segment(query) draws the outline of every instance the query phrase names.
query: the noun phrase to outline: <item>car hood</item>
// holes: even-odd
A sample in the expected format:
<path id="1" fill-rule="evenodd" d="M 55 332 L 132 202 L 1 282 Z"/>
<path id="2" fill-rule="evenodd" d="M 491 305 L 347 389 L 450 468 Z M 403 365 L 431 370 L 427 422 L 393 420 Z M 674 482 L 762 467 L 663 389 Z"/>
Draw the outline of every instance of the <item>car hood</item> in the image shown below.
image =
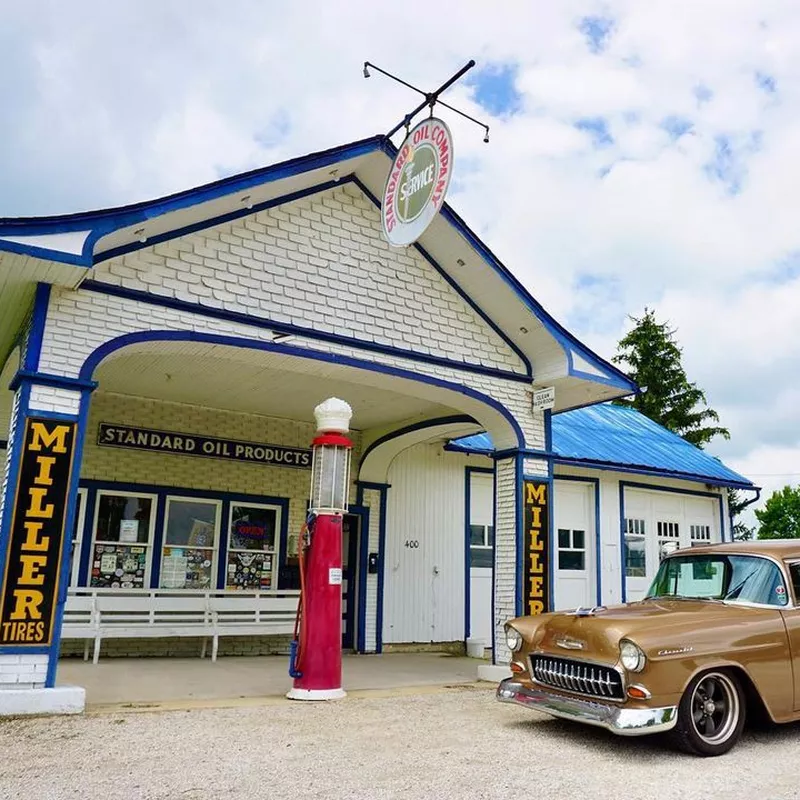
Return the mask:
<path id="1" fill-rule="evenodd" d="M 630 639 L 643 648 L 650 657 L 687 647 L 706 649 L 713 640 L 732 627 L 739 627 L 742 622 L 767 615 L 774 616 L 779 614 L 778 609 L 766 609 L 708 601 L 660 598 L 639 601 L 617 606 L 602 607 L 587 615 L 569 611 L 544 614 L 537 617 L 524 617 L 514 621 L 514 626 L 523 634 L 528 650 L 542 651 L 566 657 L 593 658 L 604 661 L 616 662 L 619 654 L 619 641 L 623 638 Z"/>

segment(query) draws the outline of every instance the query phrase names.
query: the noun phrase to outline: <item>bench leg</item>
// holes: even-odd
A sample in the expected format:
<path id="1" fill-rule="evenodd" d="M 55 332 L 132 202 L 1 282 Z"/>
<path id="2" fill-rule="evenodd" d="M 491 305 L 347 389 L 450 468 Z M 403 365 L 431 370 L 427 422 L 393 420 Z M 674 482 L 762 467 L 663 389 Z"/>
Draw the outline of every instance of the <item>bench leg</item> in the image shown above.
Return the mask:
<path id="1" fill-rule="evenodd" d="M 212 662 L 216 662 L 217 658 L 218 650 L 218 636 L 214 634 L 212 641 Z"/>
<path id="2" fill-rule="evenodd" d="M 90 641 L 91 640 L 87 639 L 85 640 L 84 653 L 83 658 L 84 662 L 87 662 L 89 657 L 89 647 Z"/>
<path id="3" fill-rule="evenodd" d="M 99 661 L 100 650 L 101 644 L 101 638 L 98 636 L 95 640 L 93 660 L 93 664 L 97 665 Z"/>
<path id="4" fill-rule="evenodd" d="M 206 657 L 207 647 L 207 637 L 203 637 L 202 641 L 201 654 L 200 656 L 202 660 Z"/>

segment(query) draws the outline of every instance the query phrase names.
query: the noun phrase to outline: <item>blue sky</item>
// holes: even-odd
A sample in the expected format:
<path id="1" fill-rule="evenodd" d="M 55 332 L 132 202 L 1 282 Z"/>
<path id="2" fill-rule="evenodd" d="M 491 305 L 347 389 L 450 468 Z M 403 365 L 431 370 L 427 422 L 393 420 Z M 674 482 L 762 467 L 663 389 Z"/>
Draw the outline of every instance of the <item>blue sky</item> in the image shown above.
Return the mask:
<path id="1" fill-rule="evenodd" d="M 65 4 L 34 0 L 6 6 L 0 36 L 6 79 L 0 83 L 0 215 L 51 214 L 133 202 L 388 130 L 417 102 L 417 96 L 378 75 L 364 81 L 360 65 L 368 59 L 420 86 L 433 88 L 472 57 L 479 65 L 446 94 L 448 100 L 491 126 L 490 145 L 475 125 L 443 111 L 455 136 L 455 171 L 450 201 L 543 305 L 598 351 L 610 358 L 632 315 L 649 306 L 677 328 L 690 378 L 700 384 L 732 433 L 731 442 L 714 442 L 712 451 L 769 489 L 800 478 L 800 390 L 794 378 L 800 366 L 800 268 L 800 232 L 794 208 L 800 170 L 796 150 L 800 135 L 800 6 L 792 0 L 682 2 L 678 0 L 512 1 L 499 13 L 487 14 L 485 4 L 467 0 L 453 10 L 411 0 L 402 8 L 365 2 L 266 4 L 253 0 L 196 0 L 190 10 L 179 0 L 151 4 L 81 0 Z"/>

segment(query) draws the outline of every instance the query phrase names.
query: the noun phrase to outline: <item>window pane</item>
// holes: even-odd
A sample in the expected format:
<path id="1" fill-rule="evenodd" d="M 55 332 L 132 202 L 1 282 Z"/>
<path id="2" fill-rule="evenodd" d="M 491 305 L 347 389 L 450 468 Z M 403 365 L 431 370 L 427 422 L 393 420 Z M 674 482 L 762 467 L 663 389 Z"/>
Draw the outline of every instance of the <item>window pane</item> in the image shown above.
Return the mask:
<path id="1" fill-rule="evenodd" d="M 494 543 L 494 526 L 487 526 L 487 544 L 492 547 Z"/>
<path id="2" fill-rule="evenodd" d="M 106 588 L 144 588 L 144 579 L 148 549 L 140 546 L 103 544 L 96 544 L 94 548 L 92 567 L 89 585 L 93 587 Z"/>
<path id="3" fill-rule="evenodd" d="M 213 547 L 216 539 L 216 529 L 217 505 L 209 502 L 189 500 L 175 500 L 171 499 L 168 503 L 168 514 L 165 543 L 171 545 L 198 547 Z"/>
<path id="4" fill-rule="evenodd" d="M 255 590 L 272 588 L 273 554 L 242 552 L 230 552 L 228 556 L 226 576 L 226 589 L 242 589 Z"/>
<path id="5" fill-rule="evenodd" d="M 558 529 L 558 544 L 559 548 L 570 548 L 570 531 L 567 529 Z"/>
<path id="6" fill-rule="evenodd" d="M 573 547 L 576 549 L 581 550 L 585 549 L 585 532 L 582 530 L 573 530 Z"/>
<path id="7" fill-rule="evenodd" d="M 478 525 L 470 525 L 470 544 L 473 545 L 481 546 L 485 545 L 485 530 L 484 526 Z"/>
<path id="8" fill-rule="evenodd" d="M 646 573 L 645 546 L 645 541 L 643 537 L 637 537 L 625 536 L 625 558 L 626 576 L 631 577 L 645 577 Z"/>
<path id="9" fill-rule="evenodd" d="M 69 565 L 70 585 L 77 584 L 77 574 L 75 574 L 75 561 L 78 556 L 79 542 L 82 531 L 79 530 L 79 526 L 83 504 L 83 495 L 79 493 L 77 497 L 72 538 L 70 545 L 70 554 Z"/>
<path id="10" fill-rule="evenodd" d="M 162 588 L 208 589 L 212 584 L 212 573 L 213 551 L 209 549 L 165 547 L 162 564 L 160 584 Z"/>
<path id="11" fill-rule="evenodd" d="M 152 498 L 136 497 L 125 495 L 104 495 L 99 495 L 96 540 L 105 542 L 146 543 L 150 540 L 150 524 L 152 505 Z"/>
<path id="12" fill-rule="evenodd" d="M 493 552 L 491 548 L 481 547 L 470 547 L 470 553 L 471 567 L 482 568 L 492 568 L 493 564 Z"/>
<path id="13" fill-rule="evenodd" d="M 249 550 L 265 552 L 274 552 L 275 546 L 276 510 L 244 505 L 231 505 L 231 519 L 229 549 L 238 550 Z"/>
<path id="14" fill-rule="evenodd" d="M 585 553 L 581 551 L 567 551 L 561 550 L 558 555 L 559 561 L 559 569 L 564 570 L 583 570 L 585 563 Z"/>

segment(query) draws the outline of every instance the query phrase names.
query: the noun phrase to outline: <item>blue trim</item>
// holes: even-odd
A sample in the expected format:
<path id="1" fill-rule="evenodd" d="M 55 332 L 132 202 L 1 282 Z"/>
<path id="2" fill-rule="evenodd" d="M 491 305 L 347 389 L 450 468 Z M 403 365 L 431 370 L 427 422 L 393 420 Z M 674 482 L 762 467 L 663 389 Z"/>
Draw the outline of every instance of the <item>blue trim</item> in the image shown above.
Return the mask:
<path id="1" fill-rule="evenodd" d="M 620 548 L 621 575 L 620 579 L 621 597 L 621 602 L 625 603 L 627 599 L 627 581 L 625 551 L 625 515 L 624 492 L 622 482 L 618 482 L 619 508 L 619 526 Z"/>
<path id="2" fill-rule="evenodd" d="M 470 528 L 471 524 L 471 479 L 473 474 L 485 474 L 494 475 L 494 469 L 481 467 L 465 466 L 465 473 L 465 560 L 465 588 L 464 592 L 465 600 L 465 640 L 470 638 L 471 630 L 471 540 Z M 494 543 L 495 539 L 493 535 L 492 544 L 492 571 L 494 571 Z M 492 618 L 492 628 L 495 623 Z"/>
<path id="3" fill-rule="evenodd" d="M 554 475 L 554 481 L 559 481 L 564 480 L 568 481 L 588 483 L 594 485 L 594 502 L 595 512 L 594 516 L 595 536 L 595 541 L 596 605 L 602 605 L 602 567 L 601 563 L 602 553 L 601 517 L 600 480 L 596 478 L 566 475 Z M 553 503 L 553 509 L 555 509 L 555 503 Z"/>
<path id="4" fill-rule="evenodd" d="M 755 488 L 752 483 L 740 483 L 688 473 L 673 472 L 656 468 L 640 467 L 635 467 L 623 464 L 612 464 L 587 460 L 556 457 L 554 459 L 556 464 L 622 473 L 634 474 L 700 483 L 714 486 L 747 489 L 751 490 Z"/>
<path id="5" fill-rule="evenodd" d="M 14 512 L 15 498 L 19 477 L 19 473 L 25 425 L 25 421 L 29 413 L 30 385 L 24 385 L 19 390 L 19 397 L 14 425 L 14 435 L 12 440 L 11 455 L 7 470 L 2 519 L 0 521 L 0 568 L 4 574 L 11 527 L 11 523 Z M 11 649 L 0 646 L 0 656 Z"/>
<path id="6" fill-rule="evenodd" d="M 0 219 L 0 236 L 25 235 L 29 236 L 68 232 L 89 231 L 81 256 L 43 248 L 0 241 L 0 249 L 89 268 L 94 263 L 93 249 L 99 239 L 119 229 L 139 224 L 170 212 L 193 206 L 255 187 L 362 156 L 382 149 L 384 137 L 378 136 L 279 163 L 268 167 L 255 170 L 154 200 L 118 208 L 53 217 Z"/>
<path id="7" fill-rule="evenodd" d="M 369 522 L 367 517 L 367 525 L 361 532 L 361 537 L 359 543 L 359 567 L 357 579 L 358 599 L 358 622 L 356 628 L 356 649 L 358 653 L 366 653 L 366 597 L 368 566 Z M 356 507 L 363 507 L 363 486 L 356 482 Z"/>
<path id="8" fill-rule="evenodd" d="M 519 454 L 524 457 L 528 457 L 542 459 L 549 459 L 554 458 L 556 454 L 549 450 L 540 450 L 522 447 L 517 448 L 510 448 L 498 451 L 492 455 L 496 459 L 502 459 Z"/>
<path id="9" fill-rule="evenodd" d="M 338 181 L 332 180 L 274 198 L 254 205 L 249 208 L 245 207 L 211 218 L 206 219 L 147 238 L 144 242 L 136 241 L 101 252 L 94 259 L 95 265 L 116 257 L 200 231 L 288 203 L 349 183 L 353 182 L 353 175 L 343 177 Z"/>
<path id="10" fill-rule="evenodd" d="M 51 291 L 51 285 L 39 282 L 36 286 L 30 327 L 27 344 L 25 350 L 24 369 L 34 372 L 38 370 Z"/>
<path id="11" fill-rule="evenodd" d="M 419 430 L 451 424 L 466 423 L 471 423 L 480 424 L 471 417 L 467 415 L 450 415 L 450 416 L 435 418 L 412 424 L 398 429 L 378 438 L 367 447 L 360 459 L 360 465 L 363 465 L 366 459 L 371 452 L 387 442 L 405 435 Z"/>
<path id="12" fill-rule="evenodd" d="M 50 655 L 52 649 L 48 647 L 25 647 L 8 646 L 0 648 L 0 655 Z M 50 684 L 46 684 L 47 688 L 50 688 Z M 49 662 L 48 664 L 48 671 L 49 669 Z"/>
<path id="13" fill-rule="evenodd" d="M 413 246 L 420 254 L 440 275 L 450 286 L 512 350 L 520 359 L 525 367 L 526 373 L 529 380 L 533 375 L 533 368 L 531 362 L 524 353 L 461 287 L 453 277 L 445 270 L 441 266 L 419 242 L 415 242 Z M 380 210 L 382 206 L 380 201 L 357 176 L 353 176 L 353 181 L 370 201 Z"/>
<path id="14" fill-rule="evenodd" d="M 622 566 L 622 599 L 624 604 L 627 598 L 624 552 L 625 489 L 629 488 L 703 497 L 715 499 L 719 502 L 720 536 L 721 541 L 725 541 L 724 535 L 724 506 L 722 494 L 666 487 L 637 482 L 619 481 L 620 516 Z"/>
<path id="15" fill-rule="evenodd" d="M 279 353 L 334 364 L 354 367 L 431 385 L 461 394 L 476 400 L 493 409 L 506 419 L 520 443 L 524 442 L 524 434 L 512 413 L 496 400 L 465 385 L 453 383 L 411 371 L 353 357 L 268 342 L 263 342 L 235 337 L 186 331 L 169 331 L 151 330 L 122 335 L 106 342 L 91 353 L 83 364 L 80 373 L 81 378 L 90 379 L 98 364 L 112 352 L 126 346 L 147 341 L 192 341 Z"/>
<path id="16" fill-rule="evenodd" d="M 150 555 L 151 561 L 150 565 L 149 588 L 158 588 L 160 580 L 161 563 L 163 558 L 163 550 L 165 534 L 167 496 L 156 493 L 154 527 Z M 221 560 L 219 552 L 218 553 L 218 567 Z M 219 588 L 220 584 L 218 582 L 215 588 Z M 180 492 L 181 496 L 185 496 L 183 492 Z M 222 527 L 222 520 L 219 525 Z"/>
<path id="17" fill-rule="evenodd" d="M 516 562 L 515 589 L 515 616 L 520 617 L 523 612 L 523 581 L 522 577 L 524 565 L 524 528 L 523 505 L 524 479 L 524 469 L 523 456 L 518 453 L 514 458 L 515 474 L 514 478 L 515 492 Z"/>
<path id="18" fill-rule="evenodd" d="M 269 319 L 207 306 L 201 304 L 153 294 L 148 292 L 86 279 L 80 287 L 89 291 L 214 319 L 246 325 L 256 328 L 323 341 L 367 351 L 404 358 L 415 361 L 517 382 L 529 383 L 530 378 L 522 374 L 451 359 L 373 342 L 321 331 L 312 327 L 303 327 L 287 323 L 276 322 Z"/>
<path id="19" fill-rule="evenodd" d="M 17 371 L 10 384 L 8 389 L 14 391 L 24 382 L 42 386 L 47 386 L 75 391 L 94 390 L 97 386 L 96 382 L 79 379 L 63 376 L 26 370 L 20 370 Z"/>
<path id="20" fill-rule="evenodd" d="M 80 563 L 77 581 L 77 587 L 88 587 L 89 564 L 91 559 L 92 542 L 91 541 L 94 522 L 94 515 L 97 499 L 97 490 L 94 488 L 87 488 L 86 497 L 86 508 L 84 516 L 84 525 L 81 537 L 81 542 Z"/>

